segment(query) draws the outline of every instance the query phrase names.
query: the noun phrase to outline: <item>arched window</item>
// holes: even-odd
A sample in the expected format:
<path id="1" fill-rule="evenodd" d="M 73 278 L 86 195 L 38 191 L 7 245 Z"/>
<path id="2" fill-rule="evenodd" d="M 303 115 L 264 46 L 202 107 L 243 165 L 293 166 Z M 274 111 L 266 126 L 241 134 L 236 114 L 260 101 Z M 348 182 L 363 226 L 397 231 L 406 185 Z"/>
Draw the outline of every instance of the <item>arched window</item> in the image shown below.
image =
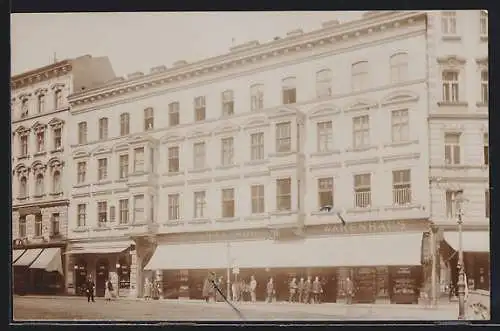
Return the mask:
<path id="1" fill-rule="evenodd" d="M 36 194 L 38 196 L 40 196 L 44 194 L 44 178 L 42 174 L 38 174 L 36 177 L 36 186 L 35 184 Z"/>
<path id="2" fill-rule="evenodd" d="M 53 193 L 60 193 L 61 191 L 61 186 L 60 173 L 59 171 L 55 171 L 53 175 L 53 185 L 52 189 Z"/>
<path id="3" fill-rule="evenodd" d="M 396 83 L 406 81 L 408 77 L 408 57 L 407 53 L 398 53 L 393 55 L 392 55 L 390 59 L 391 83 Z"/>
<path id="4" fill-rule="evenodd" d="M 352 90 L 355 91 L 359 91 L 367 88 L 368 86 L 368 62 L 366 61 L 363 61 L 352 64 L 351 70 L 352 80 Z"/>
<path id="5" fill-rule="evenodd" d="M 331 96 L 332 92 L 331 83 L 332 85 L 332 71 L 329 69 L 325 69 L 318 71 L 316 74 L 316 89 L 317 97 L 319 98 L 324 97 Z"/>
<path id="6" fill-rule="evenodd" d="M 129 113 L 122 113 L 120 116 L 120 135 L 125 136 L 123 135 L 128 135 L 130 131 L 130 117 Z"/>
<path id="7" fill-rule="evenodd" d="M 26 198 L 28 195 L 27 179 L 24 175 L 22 178 L 21 176 L 20 182 L 19 197 L 22 198 Z"/>
<path id="8" fill-rule="evenodd" d="M 296 78 L 294 77 L 290 77 L 283 79 L 282 84 L 282 86 L 283 104 L 292 104 L 296 103 Z"/>

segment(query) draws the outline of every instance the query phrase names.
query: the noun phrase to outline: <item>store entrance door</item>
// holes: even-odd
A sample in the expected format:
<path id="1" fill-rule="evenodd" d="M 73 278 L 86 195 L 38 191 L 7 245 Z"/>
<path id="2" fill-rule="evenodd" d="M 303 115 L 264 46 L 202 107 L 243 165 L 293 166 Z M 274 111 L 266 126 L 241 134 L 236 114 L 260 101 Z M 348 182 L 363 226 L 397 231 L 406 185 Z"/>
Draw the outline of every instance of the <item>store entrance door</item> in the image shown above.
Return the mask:
<path id="1" fill-rule="evenodd" d="M 97 262 L 96 267 L 96 296 L 99 297 L 104 297 L 105 291 L 105 285 L 107 278 L 108 280 L 109 272 L 109 263 L 106 259 L 102 259 Z"/>
<path id="2" fill-rule="evenodd" d="M 376 268 L 360 267 L 362 268 L 356 268 L 354 272 L 354 286 L 355 288 L 354 299 L 353 301 L 357 303 L 375 303 L 376 299 Z"/>

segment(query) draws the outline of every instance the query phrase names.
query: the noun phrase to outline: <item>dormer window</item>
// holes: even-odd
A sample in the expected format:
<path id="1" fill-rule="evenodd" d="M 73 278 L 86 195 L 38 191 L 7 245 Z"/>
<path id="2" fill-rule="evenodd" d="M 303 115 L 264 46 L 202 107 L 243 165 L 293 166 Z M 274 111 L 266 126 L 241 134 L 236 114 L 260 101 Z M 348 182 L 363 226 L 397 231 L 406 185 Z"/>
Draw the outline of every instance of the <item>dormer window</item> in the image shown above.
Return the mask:
<path id="1" fill-rule="evenodd" d="M 233 92 L 232 90 L 228 90 L 222 93 L 222 115 L 225 116 L 229 116 L 233 114 L 234 114 L 234 99 Z"/>
<path id="2" fill-rule="evenodd" d="M 154 128 L 154 111 L 151 107 L 144 110 L 144 130 L 146 131 L 153 130 Z"/>

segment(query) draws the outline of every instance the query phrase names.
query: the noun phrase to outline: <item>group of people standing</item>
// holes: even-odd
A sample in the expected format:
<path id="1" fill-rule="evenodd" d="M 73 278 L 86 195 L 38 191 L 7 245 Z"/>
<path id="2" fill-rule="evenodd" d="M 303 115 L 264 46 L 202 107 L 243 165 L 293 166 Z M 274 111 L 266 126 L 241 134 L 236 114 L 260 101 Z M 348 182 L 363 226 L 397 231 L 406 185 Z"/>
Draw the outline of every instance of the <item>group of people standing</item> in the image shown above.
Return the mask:
<path id="1" fill-rule="evenodd" d="M 95 297 L 94 293 L 95 289 L 95 284 L 93 280 L 92 275 L 89 275 L 85 284 L 85 292 L 88 302 L 95 302 Z M 105 293 L 104 297 L 106 301 L 111 301 L 111 299 L 116 297 L 116 293 L 115 293 L 113 285 L 110 279 L 108 278 L 105 282 Z"/>
<path id="2" fill-rule="evenodd" d="M 157 300 L 159 299 L 162 291 L 160 284 L 161 283 L 156 280 L 150 281 L 149 278 L 146 278 L 144 284 L 144 294 L 143 296 L 145 300 L 151 300 L 149 299 Z"/>

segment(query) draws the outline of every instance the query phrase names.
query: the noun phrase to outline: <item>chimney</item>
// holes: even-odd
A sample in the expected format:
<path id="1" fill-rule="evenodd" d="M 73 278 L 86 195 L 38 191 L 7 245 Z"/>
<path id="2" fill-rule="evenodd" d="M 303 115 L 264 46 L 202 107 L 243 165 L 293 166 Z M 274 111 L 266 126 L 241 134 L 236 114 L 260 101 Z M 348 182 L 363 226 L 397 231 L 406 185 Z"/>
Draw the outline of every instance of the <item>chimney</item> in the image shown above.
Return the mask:
<path id="1" fill-rule="evenodd" d="M 183 66 L 188 64 L 188 62 L 184 60 L 180 60 L 178 61 L 177 61 L 173 63 L 173 67 L 178 67 Z"/>
<path id="2" fill-rule="evenodd" d="M 296 29 L 291 31 L 290 31 L 286 33 L 287 37 L 293 37 L 298 36 L 303 34 L 303 30 L 301 29 Z"/>
<path id="3" fill-rule="evenodd" d="M 127 79 L 134 79 L 144 76 L 144 73 L 140 72 L 135 72 L 127 75 Z"/>
<path id="4" fill-rule="evenodd" d="M 168 68 L 164 65 L 160 65 L 160 66 L 153 67 L 150 69 L 150 73 L 153 74 L 161 73 L 166 71 L 167 69 Z"/>
<path id="5" fill-rule="evenodd" d="M 231 52 L 247 50 L 260 45 L 260 44 L 257 40 L 253 40 L 255 41 L 252 41 L 238 45 L 231 47 L 230 50 Z"/>
<path id="6" fill-rule="evenodd" d="M 339 21 L 335 19 L 336 20 L 330 20 L 323 23 L 322 22 L 322 27 L 324 28 L 328 28 L 334 26 L 339 25 Z"/>

